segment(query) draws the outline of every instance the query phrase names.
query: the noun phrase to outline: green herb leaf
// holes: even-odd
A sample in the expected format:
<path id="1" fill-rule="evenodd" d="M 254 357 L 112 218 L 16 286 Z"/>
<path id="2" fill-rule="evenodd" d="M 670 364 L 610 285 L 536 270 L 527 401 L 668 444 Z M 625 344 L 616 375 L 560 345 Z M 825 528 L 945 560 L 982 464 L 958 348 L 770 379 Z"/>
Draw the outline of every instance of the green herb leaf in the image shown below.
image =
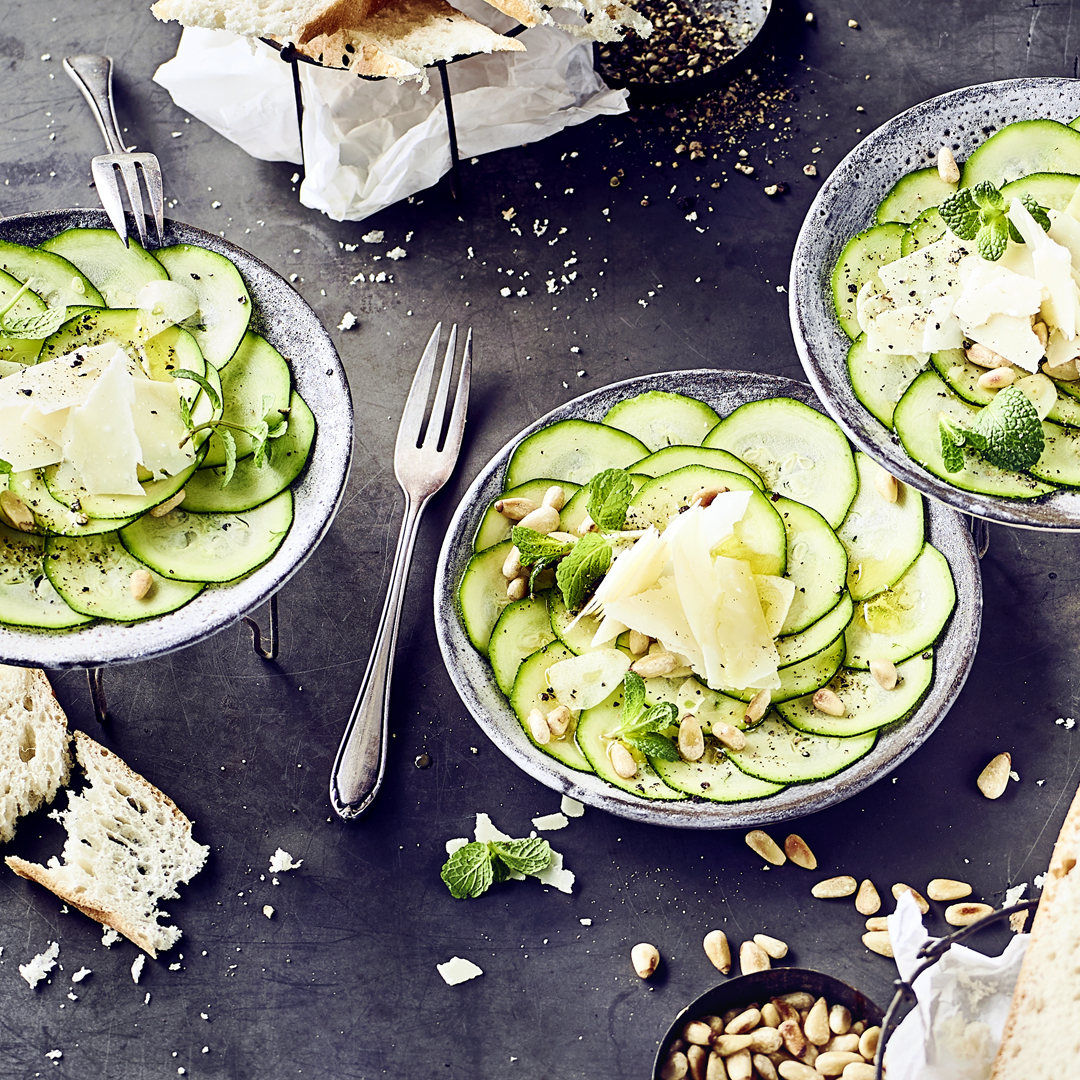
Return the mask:
<path id="1" fill-rule="evenodd" d="M 997 261 L 1005 252 L 1010 235 L 1010 224 L 1004 215 L 999 213 L 981 227 L 976 237 L 976 247 L 980 256 L 989 261 Z"/>
<path id="2" fill-rule="evenodd" d="M 265 421 L 258 421 L 253 428 L 246 429 L 252 440 L 253 448 L 253 462 L 256 468 L 263 468 L 269 457 L 268 436 L 269 428 Z"/>
<path id="3" fill-rule="evenodd" d="M 529 595 L 532 596 L 535 591 L 536 583 L 538 577 L 542 571 L 557 564 L 559 560 L 559 556 L 545 558 L 541 558 L 534 563 L 530 572 L 528 585 Z"/>
<path id="4" fill-rule="evenodd" d="M 494 841 L 489 845 L 494 855 L 505 864 L 510 870 L 533 876 L 543 872 L 550 865 L 552 858 L 552 850 L 547 840 L 537 837 L 510 841 Z"/>
<path id="5" fill-rule="evenodd" d="M 607 571 L 611 564 L 613 553 L 612 543 L 599 533 L 589 533 L 576 543 L 559 564 L 556 575 L 558 585 L 568 610 L 576 611 L 581 608 L 590 589 Z"/>
<path id="6" fill-rule="evenodd" d="M 620 730 L 628 730 L 632 728 L 645 710 L 646 692 L 644 681 L 641 676 L 629 670 L 624 676 L 624 698 L 620 723 Z"/>
<path id="7" fill-rule="evenodd" d="M 225 456 L 224 473 L 221 485 L 222 489 L 227 486 L 235 473 L 237 458 L 235 440 L 230 430 L 221 427 L 217 432 L 222 444 Z"/>
<path id="8" fill-rule="evenodd" d="M 680 756 L 678 750 L 671 739 L 655 733 L 644 733 L 623 736 L 626 741 L 650 757 L 654 757 L 669 761 L 680 761 Z"/>
<path id="9" fill-rule="evenodd" d="M 463 846 L 453 853 L 441 869 L 441 876 L 453 897 L 458 899 L 470 897 L 475 898 L 486 892 L 495 879 L 490 850 L 486 843 L 473 842 Z"/>
<path id="10" fill-rule="evenodd" d="M 979 411 L 971 434 L 984 441 L 984 445 L 977 448 L 990 463 L 1009 470 L 1026 470 L 1038 460 L 1045 448 L 1045 439 L 1041 422 L 1035 407 L 1022 390 L 1012 384 L 998 391 L 991 403 Z"/>
<path id="11" fill-rule="evenodd" d="M 0 474 L 9 474 L 13 472 L 12 466 L 10 463 L 0 458 Z"/>
<path id="12" fill-rule="evenodd" d="M 652 706 L 646 710 L 640 710 L 637 716 L 628 716 L 624 714 L 624 718 L 620 724 L 619 733 L 629 736 L 661 731 L 678 722 L 678 709 L 672 702 L 663 702 Z"/>
<path id="13" fill-rule="evenodd" d="M 962 450 L 965 440 L 962 433 L 957 437 L 957 424 L 942 414 L 939 418 L 939 432 L 944 466 L 947 472 L 952 473 L 960 471 L 964 468 L 964 458 Z"/>
<path id="14" fill-rule="evenodd" d="M 602 531 L 622 530 L 625 524 L 627 510 L 633 495 L 633 484 L 628 473 L 621 469 L 608 469 L 594 476 L 590 482 L 587 509 L 588 514 Z"/>
<path id="15" fill-rule="evenodd" d="M 222 406 L 221 398 L 216 389 L 205 377 L 189 369 L 177 369 L 169 372 L 174 379 L 185 379 L 195 382 L 207 395 L 214 410 L 219 410 Z"/>
<path id="16" fill-rule="evenodd" d="M 983 211 L 1003 211 L 1005 207 L 1005 198 L 990 180 L 984 180 L 971 189 L 972 200 Z"/>
<path id="17" fill-rule="evenodd" d="M 514 545 L 519 549 L 522 565 L 532 565 L 539 560 L 557 559 L 567 554 L 574 545 L 571 543 L 555 539 L 524 526 L 514 525 L 511 530 L 511 537 Z"/>
<path id="18" fill-rule="evenodd" d="M 1036 222 L 1040 225 L 1044 232 L 1049 230 L 1051 223 L 1048 214 L 1047 209 L 1043 207 L 1028 193 L 1024 193 L 1017 197 L 1028 211 Z"/>
<path id="19" fill-rule="evenodd" d="M 981 225 L 979 210 L 970 189 L 961 189 L 949 197 L 939 206 L 939 214 L 951 232 L 959 238 L 965 240 L 975 239 Z"/>
<path id="20" fill-rule="evenodd" d="M 28 339 L 41 340 L 53 334 L 67 319 L 67 307 L 50 307 L 45 311 L 32 316 L 9 320 L 0 318 L 0 328 L 5 336 L 12 339 Z"/>

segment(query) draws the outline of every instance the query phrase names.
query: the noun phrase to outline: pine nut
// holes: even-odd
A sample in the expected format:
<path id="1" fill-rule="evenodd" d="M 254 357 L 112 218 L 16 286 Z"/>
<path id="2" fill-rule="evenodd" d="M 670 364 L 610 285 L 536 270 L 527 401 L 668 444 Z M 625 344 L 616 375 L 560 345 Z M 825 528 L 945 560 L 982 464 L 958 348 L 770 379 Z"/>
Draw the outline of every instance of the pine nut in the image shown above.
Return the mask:
<path id="1" fill-rule="evenodd" d="M 531 499 L 522 497 L 516 497 L 497 500 L 494 505 L 494 510 L 510 520 L 519 522 L 530 513 L 538 508 L 537 503 Z"/>
<path id="2" fill-rule="evenodd" d="M 801 1013 L 808 1012 L 815 1002 L 817 998 L 812 994 L 805 991 L 796 991 L 781 996 L 780 1000 L 786 1002 Z"/>
<path id="3" fill-rule="evenodd" d="M 801 1025 L 801 1019 L 798 1011 L 794 1006 L 780 998 L 772 998 L 771 1003 L 778 1013 L 779 1021 L 776 1025 L 783 1035 L 783 1023 L 792 1022 L 798 1026 Z"/>
<path id="4" fill-rule="evenodd" d="M 565 490 L 560 486 L 554 485 L 546 489 L 541 506 L 552 508 L 557 511 L 561 511 L 565 505 L 566 499 Z"/>
<path id="5" fill-rule="evenodd" d="M 503 577 L 510 581 L 514 580 L 521 574 L 523 566 L 521 560 L 521 554 L 519 549 L 516 545 L 511 547 L 504 561 L 502 569 Z"/>
<path id="6" fill-rule="evenodd" d="M 752 1080 L 753 1071 L 751 1054 L 749 1049 L 743 1049 L 727 1058 L 726 1065 L 728 1072 L 729 1080 Z"/>
<path id="7" fill-rule="evenodd" d="M 1016 382 L 1017 374 L 1014 368 L 1009 367 L 989 369 L 977 379 L 977 383 L 980 388 L 989 390 L 1002 388 Z"/>
<path id="8" fill-rule="evenodd" d="M 824 997 L 819 997 L 813 1005 L 804 1022 L 804 1031 L 808 1040 L 816 1046 L 820 1047 L 824 1045 L 831 1036 L 828 1013 L 828 1006 Z"/>
<path id="9" fill-rule="evenodd" d="M 881 901 L 879 893 L 873 883 L 868 879 L 864 879 L 859 887 L 855 902 L 856 910 L 863 915 L 872 915 L 881 909 Z"/>
<path id="10" fill-rule="evenodd" d="M 828 1051 L 819 1055 L 815 1063 L 816 1070 L 821 1074 L 828 1077 L 840 1076 L 848 1064 L 865 1063 L 859 1053 Z"/>
<path id="11" fill-rule="evenodd" d="M 706 1069 L 706 1080 L 728 1080 L 728 1075 L 724 1059 L 714 1051 L 710 1055 Z"/>
<path id="12" fill-rule="evenodd" d="M 812 699 L 814 707 L 827 715 L 841 718 L 845 713 L 845 706 L 836 693 L 828 688 L 822 688 L 815 692 Z"/>
<path id="13" fill-rule="evenodd" d="M 679 1050 L 669 1054 L 660 1071 L 661 1080 L 684 1080 L 688 1073 L 689 1064 L 686 1055 Z"/>
<path id="14" fill-rule="evenodd" d="M 852 1063 L 846 1066 L 841 1076 L 841 1080 L 875 1080 L 876 1076 L 876 1070 L 874 1065 L 864 1061 Z"/>
<path id="15" fill-rule="evenodd" d="M 705 747 L 704 738 L 700 723 L 695 715 L 688 713 L 681 718 L 678 734 L 678 748 L 680 754 L 685 761 L 695 762 L 703 758 Z"/>
<path id="16" fill-rule="evenodd" d="M 821 1074 L 813 1067 L 798 1061 L 781 1061 L 778 1067 L 778 1075 L 785 1080 L 821 1080 Z"/>
<path id="17" fill-rule="evenodd" d="M 889 935 L 887 931 L 873 931 L 862 934 L 862 938 L 863 944 L 871 951 L 883 956 L 890 958 L 894 956 L 893 949 Z"/>
<path id="18" fill-rule="evenodd" d="M 887 917 L 881 916 L 866 918 L 865 927 L 867 931 L 887 931 L 888 927 L 888 922 Z"/>
<path id="19" fill-rule="evenodd" d="M 860 1037 L 866 1029 L 866 1023 L 862 1019 L 852 1024 L 852 1032 L 860 1036 Z"/>
<path id="20" fill-rule="evenodd" d="M 721 930 L 714 930 L 705 935 L 703 942 L 703 948 L 710 962 L 722 973 L 726 975 L 730 972 L 732 961 L 730 947 L 726 934 Z"/>
<path id="21" fill-rule="evenodd" d="M 509 600 L 516 601 L 523 599 L 527 593 L 528 587 L 528 583 L 526 577 L 516 577 L 508 583 L 506 593 Z"/>
<path id="22" fill-rule="evenodd" d="M 644 678 L 662 677 L 671 673 L 678 665 L 674 655 L 666 652 L 653 652 L 632 663 L 630 670 Z"/>
<path id="23" fill-rule="evenodd" d="M 808 1042 L 803 1054 L 799 1058 L 800 1062 L 810 1066 L 814 1065 L 820 1052 L 817 1047 L 812 1043 Z"/>
<path id="24" fill-rule="evenodd" d="M 785 839 L 784 848 L 785 853 L 792 863 L 802 868 L 810 870 L 816 869 L 818 864 L 816 857 L 803 838 L 796 834 L 791 834 Z"/>
<path id="25" fill-rule="evenodd" d="M 876 1025 L 865 1030 L 860 1038 L 859 1049 L 859 1053 L 868 1061 L 873 1061 L 877 1054 L 881 1031 L 881 1027 Z"/>
<path id="26" fill-rule="evenodd" d="M 660 961 L 659 951 L 652 944 L 643 942 L 635 945 L 631 951 L 631 962 L 636 973 L 641 979 L 646 979 L 655 973 Z"/>
<path id="27" fill-rule="evenodd" d="M 542 711 L 538 708 L 533 708 L 528 717 L 528 723 L 529 731 L 534 741 L 539 744 L 544 745 L 550 742 L 552 733 L 551 729 Z"/>
<path id="28" fill-rule="evenodd" d="M 8 489 L 0 490 L 0 513 L 16 530 L 24 532 L 32 532 L 35 527 L 34 517 L 28 505 L 14 492 Z"/>
<path id="29" fill-rule="evenodd" d="M 960 171 L 950 147 L 942 145 L 939 150 L 937 156 L 937 169 L 939 177 L 945 184 L 958 184 L 960 179 Z"/>
<path id="30" fill-rule="evenodd" d="M 713 1046 L 717 1053 L 724 1057 L 728 1057 L 734 1054 L 747 1049 L 750 1045 L 751 1040 L 749 1035 L 744 1033 L 736 1034 L 725 1034 L 718 1035 L 713 1041 Z"/>
<path id="31" fill-rule="evenodd" d="M 839 875 L 819 882 L 812 887 L 811 894 L 817 898 L 836 898 L 849 896 L 855 893 L 857 885 L 856 880 L 848 875 Z"/>
<path id="32" fill-rule="evenodd" d="M 129 582 L 130 595 L 136 600 L 141 600 L 147 597 L 153 588 L 154 580 L 149 571 L 144 568 L 138 568 L 131 574 Z"/>
<path id="33" fill-rule="evenodd" d="M 646 635 L 636 630 L 630 630 L 629 637 L 629 648 L 632 655 L 639 657 L 647 653 L 652 639 Z"/>
<path id="34" fill-rule="evenodd" d="M 834 1035 L 843 1036 L 850 1030 L 852 1019 L 850 1010 L 841 1004 L 834 1004 L 829 1011 L 828 1020 L 830 1030 Z"/>
<path id="35" fill-rule="evenodd" d="M 690 506 L 699 505 L 703 508 L 710 506 L 717 495 L 728 492 L 729 488 L 722 486 L 717 487 L 702 487 L 691 497 Z"/>
<path id="36" fill-rule="evenodd" d="M 1010 361 L 982 344 L 974 343 L 965 350 L 965 355 L 971 363 L 984 368 L 995 368 L 1011 366 Z"/>
<path id="37" fill-rule="evenodd" d="M 735 751 L 742 750 L 746 744 L 746 736 L 740 729 L 724 721 L 718 720 L 712 726 L 712 735 L 726 747 Z"/>
<path id="38" fill-rule="evenodd" d="M 775 1027 L 767 1026 L 761 1026 L 750 1032 L 752 1041 L 750 1045 L 751 1052 L 768 1054 L 777 1052 L 784 1043 L 779 1032 Z"/>
<path id="39" fill-rule="evenodd" d="M 898 901 L 905 893 L 910 893 L 915 901 L 919 911 L 923 914 L 929 913 L 929 905 L 926 899 L 916 890 L 910 886 L 903 883 L 897 883 L 892 886 L 892 896 Z"/>
<path id="40" fill-rule="evenodd" d="M 754 1070 L 760 1080 L 778 1080 L 778 1074 L 775 1066 L 770 1058 L 761 1053 L 756 1053 L 752 1055 L 752 1062 Z"/>
<path id="41" fill-rule="evenodd" d="M 768 956 L 773 959 L 783 959 L 787 954 L 789 950 L 787 943 L 777 938 L 762 934 L 756 934 L 753 938 L 754 943 Z"/>
<path id="42" fill-rule="evenodd" d="M 826 1045 L 825 1050 L 835 1052 L 850 1052 L 857 1053 L 860 1036 L 852 1031 L 845 1034 L 834 1035 Z M 839 1006 L 833 1006 L 834 1009 Z"/>
<path id="43" fill-rule="evenodd" d="M 557 739 L 562 738 L 568 731 L 573 719 L 572 712 L 568 707 L 560 705 L 546 715 L 546 722 L 553 736 Z"/>
<path id="44" fill-rule="evenodd" d="M 769 1028 L 777 1028 L 782 1020 L 775 1004 L 771 1001 L 764 1004 L 761 1009 L 763 1025 Z"/>
<path id="45" fill-rule="evenodd" d="M 151 517 L 160 518 L 165 516 L 183 502 L 186 496 L 186 489 L 182 488 L 166 501 L 152 508 L 149 512 Z"/>
<path id="46" fill-rule="evenodd" d="M 982 771 L 977 780 L 977 787 L 987 799 L 995 800 L 1003 794 L 1008 783 L 1011 769 L 1011 753 L 1000 753 L 992 759 Z"/>
<path id="47" fill-rule="evenodd" d="M 744 1010 L 725 1025 L 724 1034 L 740 1035 L 749 1034 L 761 1023 L 761 1011 L 756 1007 L 751 1007 Z M 746 1044 L 750 1046 L 751 1042 Z"/>
<path id="48" fill-rule="evenodd" d="M 607 755 L 614 771 L 620 778 L 631 779 L 637 774 L 638 768 L 637 763 L 629 749 L 622 743 L 618 741 L 612 741 L 607 748 Z"/>
<path id="49" fill-rule="evenodd" d="M 989 905 L 984 903 L 968 902 L 954 904 L 945 909 L 945 919 L 948 924 L 954 926 L 965 926 L 977 921 L 995 910 Z"/>
<path id="50" fill-rule="evenodd" d="M 1048 343 L 1049 335 L 1047 324 L 1041 320 L 1037 320 L 1032 324 L 1032 329 L 1038 339 L 1044 351 L 1047 347 Z"/>
<path id="51" fill-rule="evenodd" d="M 884 690 L 891 691 L 898 685 L 898 674 L 896 666 L 888 659 L 879 658 L 870 661 L 869 670 L 876 683 Z"/>
<path id="52" fill-rule="evenodd" d="M 750 701 L 744 714 L 744 723 L 748 726 L 755 724 L 765 715 L 771 703 L 771 690 L 764 689 L 757 692 Z"/>
<path id="53" fill-rule="evenodd" d="M 771 837 L 762 830 L 752 830 L 745 835 L 745 842 L 753 851 L 768 863 L 778 866 L 782 865 L 787 861 L 787 857 Z"/>
<path id="54" fill-rule="evenodd" d="M 953 879 L 938 878 L 929 882 L 926 892 L 929 899 L 936 901 L 953 901 L 962 899 L 972 894 L 972 887 L 965 882 Z"/>
<path id="55" fill-rule="evenodd" d="M 698 1019 L 687 1023 L 683 1028 L 682 1037 L 689 1043 L 704 1046 L 710 1045 L 713 1034 L 711 1027 Z"/>
<path id="56" fill-rule="evenodd" d="M 690 1080 L 706 1080 L 707 1063 L 711 1053 L 706 1047 L 699 1045 L 692 1045 L 686 1050 Z"/>
<path id="57" fill-rule="evenodd" d="M 577 527 L 576 531 L 579 536 L 583 536 L 598 529 L 590 515 L 586 514 Z"/>
<path id="58" fill-rule="evenodd" d="M 890 504 L 896 503 L 899 491 L 899 485 L 897 479 L 890 473 L 883 469 L 880 469 L 875 477 L 875 487 L 879 494 Z"/>
<path id="59" fill-rule="evenodd" d="M 519 523 L 520 527 L 528 528 L 545 535 L 559 529 L 560 519 L 559 512 L 551 507 L 541 506 L 527 514 Z"/>
<path id="60" fill-rule="evenodd" d="M 749 974 L 771 969 L 770 959 L 762 949 L 753 941 L 745 941 L 740 945 L 739 958 L 741 974 Z"/>

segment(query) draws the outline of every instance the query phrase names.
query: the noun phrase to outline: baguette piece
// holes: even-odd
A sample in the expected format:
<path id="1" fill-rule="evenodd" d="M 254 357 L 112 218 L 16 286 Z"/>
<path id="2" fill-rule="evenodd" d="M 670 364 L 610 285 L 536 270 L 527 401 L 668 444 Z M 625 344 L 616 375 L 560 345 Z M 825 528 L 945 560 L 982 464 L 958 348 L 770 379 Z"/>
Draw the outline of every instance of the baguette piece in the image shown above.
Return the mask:
<path id="1" fill-rule="evenodd" d="M 320 35 L 334 32 L 344 26 L 355 26 L 379 9 L 386 0 L 227 0 L 158 0 L 150 9 L 161 22 L 175 20 L 186 26 L 228 30 L 241 35 L 256 37 L 272 36 L 301 45 Z"/>
<path id="2" fill-rule="evenodd" d="M 1080 1059 L 1080 1026 L 1077 1022 L 1076 1001 L 1080 994 L 1080 796 L 1080 790 L 1074 798 L 1057 839 L 1002 1038 L 991 1074 L 991 1080 L 1057 1080 L 1072 1075 Z"/>
<path id="3" fill-rule="evenodd" d="M 68 791 L 68 808 L 57 815 L 68 833 L 63 850 L 63 864 L 53 856 L 46 867 L 12 856 L 5 861 L 19 875 L 39 883 L 92 918 L 122 934 L 152 956 L 171 947 L 182 936 L 178 927 L 161 925 L 159 919 L 168 914 L 157 909 L 158 900 L 178 898 L 177 884 L 188 881 L 202 866 L 210 849 L 191 840 L 191 822 L 166 795 L 128 767 L 120 758 L 78 730 L 74 734 L 77 758 L 86 773 L 87 785 L 78 795 Z"/>
<path id="4" fill-rule="evenodd" d="M 52 801 L 62 785 L 66 784 L 70 773 L 71 759 L 66 717 L 55 697 L 45 674 L 39 669 L 0 665 L 0 775 L 4 776 L 0 789 L 0 843 L 6 843 L 14 837 L 18 818 Z"/>

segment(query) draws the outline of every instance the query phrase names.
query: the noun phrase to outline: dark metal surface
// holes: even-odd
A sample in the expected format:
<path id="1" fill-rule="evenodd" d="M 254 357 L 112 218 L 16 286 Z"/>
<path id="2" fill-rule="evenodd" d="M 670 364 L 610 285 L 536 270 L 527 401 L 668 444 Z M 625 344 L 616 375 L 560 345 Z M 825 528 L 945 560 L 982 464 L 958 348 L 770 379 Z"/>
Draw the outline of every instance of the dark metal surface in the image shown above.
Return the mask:
<path id="1" fill-rule="evenodd" d="M 166 906 L 185 937 L 132 982 L 133 945 L 102 946 L 99 927 L 5 869 L 0 878 L 0 1078 L 158 1080 L 179 1075 L 217 1080 L 479 1078 L 644 1080 L 674 1013 L 719 979 L 700 946 L 706 931 L 721 927 L 735 943 L 764 931 L 789 942 L 791 963 L 836 976 L 885 1003 L 896 967 L 862 947 L 863 921 L 849 900 L 813 900 L 810 885 L 834 873 L 873 878 L 891 910 L 890 885 L 954 876 L 971 882 L 977 899 L 998 905 L 1007 887 L 1041 874 L 1080 774 L 1080 734 L 1055 720 L 1080 715 L 1077 669 L 1080 623 L 1074 539 L 995 526 L 982 570 L 986 604 L 976 664 L 955 705 L 926 743 L 891 775 L 847 801 L 792 824 L 818 855 L 818 871 L 765 867 L 736 831 L 702 832 L 628 822 L 592 808 L 550 838 L 578 879 L 571 897 L 529 881 L 499 885 L 479 900 L 453 901 L 438 877 L 446 839 L 469 835 L 477 810 L 517 837 L 560 799 L 493 749 L 461 703 L 439 658 L 430 600 L 436 558 L 454 507 L 484 463 L 529 422 L 582 392 L 640 374 L 707 366 L 801 378 L 783 290 L 798 229 L 824 177 L 865 134 L 912 104 L 967 84 L 1025 76 L 1074 77 L 1080 40 L 1080 4 L 1011 2 L 872 4 L 781 0 L 759 38 L 760 53 L 726 113 L 691 131 L 689 105 L 593 121 L 542 142 L 463 163 L 460 203 L 441 185 L 362 223 L 335 223 L 298 205 L 294 164 L 257 162 L 177 109 L 151 75 L 174 52 L 179 28 L 154 21 L 144 0 L 9 0 L 0 32 L 0 213 L 98 205 L 87 167 L 100 139 L 59 59 L 78 50 L 112 54 L 117 105 L 132 141 L 160 158 L 171 215 L 236 243 L 293 282 L 327 327 L 348 372 L 357 417 L 354 465 L 341 508 L 323 542 L 282 591 L 278 662 L 259 660 L 239 623 L 186 650 L 107 672 L 110 721 L 99 729 L 81 671 L 49 672 L 73 724 L 99 738 L 175 799 L 212 850 L 205 870 Z M 399 645 L 387 780 L 368 817 L 350 826 L 333 821 L 326 790 L 331 761 L 375 631 L 402 503 L 390 468 L 395 431 L 418 352 L 435 321 L 468 318 L 477 339 L 472 408 L 459 472 L 430 508 L 419 538 Z M 42 861 L 61 850 L 59 827 L 40 812 L 24 822 L 7 852 Z M 975 789 L 979 770 L 1006 749 L 1020 778 L 994 803 Z M 31 992 L 17 968 L 56 939 L 63 968 Z M 480 964 L 484 976 L 451 989 L 434 968 L 456 954 Z M 651 940 L 665 961 L 650 985 L 633 975 L 629 949 Z M 268 860 L 279 845 L 304 863 L 272 883 Z M 978 947 L 999 952 L 1009 932 L 986 930 Z M 702 159 L 675 150 L 695 139 L 707 147 Z M 399 262 L 373 258 L 400 244 L 409 254 Z M 944 933 L 941 905 L 933 905 L 930 932 Z M 335 330 L 347 310 L 360 319 L 353 331 Z M 361 240 L 370 229 L 386 231 L 382 246 Z M 744 148 L 753 176 L 733 171 Z"/>

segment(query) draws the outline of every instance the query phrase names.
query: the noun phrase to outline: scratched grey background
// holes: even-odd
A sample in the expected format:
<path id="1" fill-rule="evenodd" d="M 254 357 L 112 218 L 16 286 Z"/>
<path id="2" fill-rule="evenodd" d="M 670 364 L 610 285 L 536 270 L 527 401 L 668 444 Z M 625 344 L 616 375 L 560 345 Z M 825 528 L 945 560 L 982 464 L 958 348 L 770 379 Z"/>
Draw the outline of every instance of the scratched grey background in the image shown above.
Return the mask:
<path id="1" fill-rule="evenodd" d="M 453 902 L 438 878 L 445 839 L 467 834 L 477 810 L 517 836 L 559 799 L 501 758 L 464 711 L 442 667 L 432 627 L 430 591 L 436 550 L 457 497 L 492 452 L 538 414 L 586 389 L 635 374 L 708 364 L 798 376 L 782 288 L 795 236 L 818 183 L 801 172 L 813 160 L 822 177 L 868 130 L 921 99 L 966 84 L 1021 75 L 1076 75 L 1080 40 L 1073 2 L 908 0 L 907 4 L 782 0 L 741 83 L 755 115 L 730 146 L 713 120 L 703 161 L 686 158 L 685 109 L 638 109 L 463 166 L 463 198 L 455 204 L 445 183 L 364 223 L 335 223 L 298 205 L 292 165 L 259 163 L 179 111 L 151 75 L 174 51 L 179 29 L 158 23 L 137 0 L 6 0 L 0 31 L 0 213 L 95 203 L 87 160 L 102 149 L 85 104 L 59 66 L 66 52 L 106 51 L 117 59 L 117 106 L 132 143 L 159 154 L 176 218 L 222 233 L 288 276 L 330 327 L 351 309 L 361 324 L 335 336 L 351 380 L 358 425 L 349 493 L 328 538 L 282 595 L 282 655 L 276 666 L 256 659 L 241 626 L 174 656 L 106 673 L 115 720 L 96 735 L 177 800 L 212 851 L 207 867 L 169 907 L 185 938 L 132 983 L 132 945 L 102 946 L 100 928 L 5 870 L 0 882 L 0 1077 L 279 1078 L 645 1078 L 659 1037 L 680 1007 L 717 980 L 699 942 L 715 926 L 738 941 L 762 930 L 791 942 L 791 961 L 844 977 L 884 1004 L 895 969 L 860 945 L 861 921 L 849 903 L 811 900 L 812 876 L 791 866 L 766 871 L 737 834 L 684 832 L 630 824 L 593 810 L 552 838 L 578 877 L 572 897 L 523 883 L 468 902 Z M 924 886 L 933 875 L 965 878 L 987 902 L 1045 869 L 1054 837 L 1077 783 L 1077 734 L 1054 721 L 1079 713 L 1075 676 L 1080 636 L 1073 538 L 993 529 L 985 563 L 986 621 L 972 678 L 944 725 L 900 770 L 860 796 L 797 825 L 821 859 L 821 871 Z M 393 733 L 386 789 L 367 819 L 347 827 L 330 818 L 326 776 L 373 637 L 402 504 L 389 466 L 396 422 L 418 351 L 437 318 L 470 322 L 478 342 L 473 405 L 461 469 L 425 519 L 405 611 L 394 691 Z M 992 754 L 1008 749 L 1021 779 L 995 804 L 981 799 L 973 780 Z M 60 850 L 59 828 L 41 813 L 24 824 L 10 851 L 38 859 Z M 95 731 L 85 679 L 73 671 L 53 676 L 74 725 Z M 62 970 L 31 992 L 16 967 L 57 939 Z M 639 939 L 655 942 L 666 962 L 648 986 L 630 972 L 628 950 Z M 434 967 L 456 953 L 480 963 L 484 977 L 452 989 Z M 409 253 L 392 267 L 368 245 L 346 252 L 371 227 Z M 267 862 L 280 845 L 304 864 L 271 884 Z M 577 279 L 550 298 L 542 283 L 576 258 Z M 356 274 L 386 268 L 392 283 L 350 284 Z M 757 172 L 751 179 L 731 171 L 740 146 Z M 83 965 L 94 972 L 69 995 L 69 975 Z M 763 186 L 780 181 L 789 191 L 770 200 Z M 982 944 L 997 951 L 1004 938 L 987 932 Z"/>

